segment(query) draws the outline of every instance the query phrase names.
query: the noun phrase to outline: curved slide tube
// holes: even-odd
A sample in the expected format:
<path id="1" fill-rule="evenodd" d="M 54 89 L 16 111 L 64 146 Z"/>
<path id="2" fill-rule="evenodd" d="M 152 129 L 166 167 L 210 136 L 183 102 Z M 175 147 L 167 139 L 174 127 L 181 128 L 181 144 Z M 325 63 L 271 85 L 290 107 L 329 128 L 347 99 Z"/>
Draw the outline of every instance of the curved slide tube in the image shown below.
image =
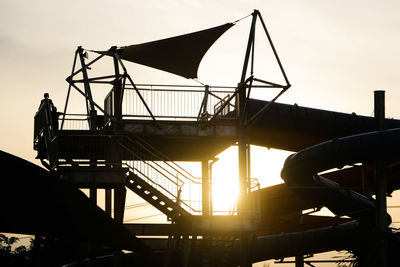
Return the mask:
<path id="1" fill-rule="evenodd" d="M 303 198 L 315 201 L 328 208 L 337 215 L 346 215 L 358 221 L 335 226 L 299 232 L 257 237 L 253 255 L 253 262 L 329 251 L 333 250 L 350 249 L 364 242 L 369 242 L 368 238 L 375 238 L 369 234 L 375 222 L 375 201 L 353 191 L 344 188 L 335 182 L 325 178 L 317 173 L 334 168 L 340 168 L 344 166 L 362 162 L 368 162 L 381 159 L 392 159 L 400 156 L 400 129 L 393 129 L 385 131 L 372 132 L 335 139 L 302 150 L 288 157 L 281 172 L 281 176 L 289 187 Z"/>
<path id="2" fill-rule="evenodd" d="M 273 259 L 278 259 L 300 255 L 305 255 L 326 252 L 326 251 L 351 249 L 365 242 L 369 242 L 372 237 L 368 234 L 368 228 L 361 227 L 357 221 L 352 222 L 330 227 L 309 230 L 301 232 L 288 233 L 256 237 L 255 246 L 253 249 L 253 262 L 258 262 Z M 239 255 L 239 248 L 235 248 L 237 252 L 235 255 Z M 239 258 L 235 260 L 239 263 Z"/>
<path id="3" fill-rule="evenodd" d="M 361 222 L 371 222 L 374 215 L 375 204 L 374 200 L 342 187 L 338 184 L 330 180 L 326 179 L 317 173 L 334 168 L 340 168 L 344 166 L 362 162 L 369 162 L 382 159 L 382 160 L 395 158 L 400 156 L 400 129 L 391 129 L 386 131 L 370 132 L 336 139 L 313 146 L 300 151 L 288 157 L 281 172 L 281 176 L 289 187 L 304 198 L 318 201 L 337 215 L 346 215 Z"/>

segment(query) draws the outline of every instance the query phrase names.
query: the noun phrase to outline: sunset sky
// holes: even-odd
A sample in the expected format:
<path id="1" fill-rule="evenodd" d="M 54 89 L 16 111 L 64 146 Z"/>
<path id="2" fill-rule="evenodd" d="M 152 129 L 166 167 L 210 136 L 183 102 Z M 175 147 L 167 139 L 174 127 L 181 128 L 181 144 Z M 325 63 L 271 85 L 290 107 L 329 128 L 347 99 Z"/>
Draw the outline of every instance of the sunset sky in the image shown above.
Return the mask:
<path id="1" fill-rule="evenodd" d="M 58 107 L 64 107 L 67 85 L 65 81 L 71 70 L 74 51 L 79 44 L 88 49 L 107 49 L 113 45 L 130 45 L 200 30 L 236 20 L 249 14 L 255 9 L 261 10 L 290 81 L 293 86 L 280 100 L 284 102 L 331 110 L 371 115 L 373 111 L 373 89 L 386 89 L 387 103 L 387 117 L 400 117 L 397 102 L 400 97 L 398 86 L 400 78 L 398 64 L 400 57 L 399 18 L 400 5 L 399 1 L 320 1 L 316 0 L 294 1 L 185 1 L 174 0 L 158 1 L 153 0 L 141 1 L 19 1 L 1 0 L 0 5 L 0 73 L 3 103 L 0 108 L 0 114 L 2 123 L 0 146 L 2 150 L 11 152 L 33 162 L 34 153 L 32 145 L 33 117 L 44 92 L 48 92 Z M 231 29 L 212 47 L 200 66 L 199 81 L 210 84 L 236 85 L 240 77 L 236 75 L 241 68 L 250 19 L 246 19 Z M 180 77 L 130 63 L 126 66 L 136 82 L 159 83 L 166 81 L 181 81 Z M 265 66 L 269 68 L 273 62 L 266 62 Z M 256 44 L 261 47 L 261 37 Z M 269 78 L 268 73 L 261 77 Z"/>
<path id="2" fill-rule="evenodd" d="M 183 0 L 109 1 L 37 0 L 33 1 L 0 0 L 0 75 L 2 103 L 0 107 L 0 149 L 38 164 L 33 147 L 33 118 L 44 93 L 48 92 L 59 111 L 64 105 L 67 89 L 66 77 L 70 74 L 74 52 L 79 45 L 87 49 L 104 50 L 114 45 L 122 46 L 140 43 L 196 31 L 234 21 L 250 14 L 255 8 L 261 12 L 292 86 L 290 90 L 280 98 L 280 102 L 349 113 L 353 112 L 369 116 L 373 114 L 373 91 L 379 89 L 386 90 L 386 117 L 400 118 L 400 71 L 398 66 L 400 61 L 400 2 L 395 0 L 376 1 L 364 0 L 345 1 L 295 0 L 271 1 L 267 0 L 253 1 L 212 0 L 194 1 Z M 199 81 L 206 84 L 235 86 L 239 81 L 251 18 L 247 18 L 239 23 L 220 38 L 204 57 L 199 70 Z M 277 65 L 270 57 L 265 37 L 258 24 L 256 42 L 256 73 L 257 77 L 273 81 L 282 79 L 276 72 Z M 132 63 L 126 63 L 127 69 L 136 83 L 174 83 L 199 84 L 170 74 Z M 264 148 L 254 148 L 260 156 L 255 162 L 254 173 L 266 185 L 279 182 L 278 174 L 283 162 L 283 156 L 269 167 L 276 169 L 274 177 L 269 178 L 268 169 L 263 169 L 262 160 L 274 153 Z M 253 97 L 265 97 L 264 92 L 258 90 Z"/>

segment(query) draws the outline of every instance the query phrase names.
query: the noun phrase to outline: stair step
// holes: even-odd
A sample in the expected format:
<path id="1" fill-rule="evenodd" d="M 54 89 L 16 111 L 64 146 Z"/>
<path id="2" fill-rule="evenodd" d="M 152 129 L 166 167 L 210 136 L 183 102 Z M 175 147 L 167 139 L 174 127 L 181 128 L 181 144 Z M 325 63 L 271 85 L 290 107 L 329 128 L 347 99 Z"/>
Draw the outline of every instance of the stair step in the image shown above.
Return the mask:
<path id="1" fill-rule="evenodd" d="M 177 204 L 177 203 L 170 199 L 158 190 L 149 184 L 144 180 L 135 174 L 130 172 L 127 177 L 127 181 L 126 186 L 159 210 L 169 217 L 173 219 L 181 219 L 183 218 L 188 219 L 192 216 L 190 214 Z"/>

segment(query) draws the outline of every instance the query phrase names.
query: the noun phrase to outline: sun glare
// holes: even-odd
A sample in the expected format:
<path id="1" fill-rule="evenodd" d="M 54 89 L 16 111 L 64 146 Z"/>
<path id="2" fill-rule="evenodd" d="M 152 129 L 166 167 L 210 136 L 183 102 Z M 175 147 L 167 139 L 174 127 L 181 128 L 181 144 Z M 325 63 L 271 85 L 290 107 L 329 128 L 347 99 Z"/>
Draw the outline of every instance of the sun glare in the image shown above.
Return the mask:
<path id="1" fill-rule="evenodd" d="M 212 166 L 212 199 L 213 213 L 216 215 L 224 215 L 234 210 L 237 201 L 239 185 L 238 184 L 238 170 L 237 147 L 231 147 L 221 153 L 217 156 L 219 160 Z"/>
<path id="2" fill-rule="evenodd" d="M 231 214 L 235 211 L 237 203 L 239 188 L 237 179 L 231 179 L 228 177 L 222 177 L 213 183 L 212 193 L 213 199 L 212 197 L 213 213 L 215 215 L 224 215 L 228 213 Z"/>
<path id="3" fill-rule="evenodd" d="M 225 214 L 232 211 L 232 209 L 236 207 L 239 189 L 238 180 L 238 152 L 236 146 L 232 146 L 217 156 L 219 160 L 212 166 L 212 176 L 213 182 L 212 187 L 212 202 L 214 214 Z M 283 166 L 284 160 L 292 153 L 287 151 L 272 149 L 268 149 L 264 147 L 255 146 L 251 146 L 251 173 L 252 185 L 258 182 L 261 188 L 278 184 L 283 183 L 282 179 L 280 177 L 280 172 Z"/>
<path id="4" fill-rule="evenodd" d="M 212 196 L 211 202 L 214 215 L 222 215 L 235 214 L 239 192 L 238 169 L 238 153 L 237 146 L 232 146 L 216 156 L 219 160 L 211 164 L 212 180 L 211 188 Z M 256 146 L 251 146 L 251 172 L 252 185 L 258 182 L 261 188 L 283 183 L 280 174 L 284 161 L 291 152 Z M 136 206 L 144 201 L 128 191 L 127 200 L 127 207 L 124 218 L 128 221 L 165 221 L 165 216 L 160 216 L 160 212 L 148 205 L 141 205 L 139 210 Z M 201 183 L 195 186 L 182 188 L 184 192 L 182 199 L 194 208 L 199 214 L 201 211 Z M 197 162 L 179 162 L 180 165 L 196 177 L 201 177 L 201 165 Z M 98 205 L 104 209 L 104 190 L 98 190 Z M 89 195 L 89 190 L 81 190 L 87 195 Z M 187 182 L 187 187 L 191 184 Z"/>

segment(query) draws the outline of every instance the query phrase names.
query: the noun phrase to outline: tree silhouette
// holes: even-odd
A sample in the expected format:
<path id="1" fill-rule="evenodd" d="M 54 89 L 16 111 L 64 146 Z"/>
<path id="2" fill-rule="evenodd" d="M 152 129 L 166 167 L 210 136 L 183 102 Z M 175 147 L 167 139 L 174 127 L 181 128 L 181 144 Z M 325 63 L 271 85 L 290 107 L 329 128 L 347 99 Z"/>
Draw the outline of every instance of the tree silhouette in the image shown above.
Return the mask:
<path id="1" fill-rule="evenodd" d="M 31 255 L 30 251 L 31 247 L 27 248 L 27 247 L 22 245 L 17 247 L 14 250 L 13 248 L 20 240 L 19 238 L 12 236 L 8 236 L 4 234 L 0 234 L 0 261 L 3 266 L 11 266 L 9 267 L 18 266 L 28 266 L 30 262 Z M 32 245 L 32 239 L 31 242 Z"/>

